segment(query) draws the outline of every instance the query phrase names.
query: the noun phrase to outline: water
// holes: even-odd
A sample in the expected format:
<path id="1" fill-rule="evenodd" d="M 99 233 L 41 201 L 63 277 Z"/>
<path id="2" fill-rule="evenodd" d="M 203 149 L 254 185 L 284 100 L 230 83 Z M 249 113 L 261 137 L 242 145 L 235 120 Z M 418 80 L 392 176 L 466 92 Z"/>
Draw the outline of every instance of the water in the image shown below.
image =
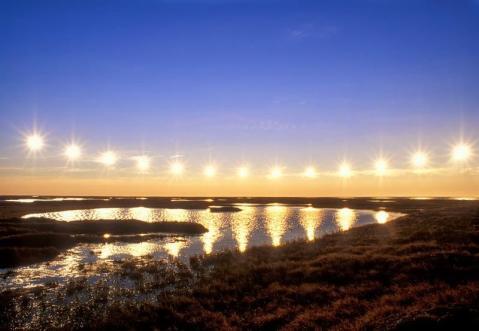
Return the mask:
<path id="1" fill-rule="evenodd" d="M 109 198 L 101 199 L 90 198 L 74 197 L 70 197 L 64 198 L 60 197 L 52 198 L 43 198 L 34 197 L 30 198 L 22 198 L 8 199 L 0 200 L 5 202 L 24 203 L 45 202 L 51 202 L 72 201 L 77 201 L 96 200 L 107 201 L 111 200 Z"/>
<path id="2" fill-rule="evenodd" d="M 209 232 L 196 236 L 172 236 L 150 240 L 138 243 L 112 242 L 101 244 L 83 244 L 66 251 L 52 261 L 15 269 L 16 274 L 3 280 L 7 287 L 30 286 L 51 281 L 61 281 L 77 274 L 80 265 L 95 263 L 101 261 L 114 261 L 128 258 L 149 255 L 156 259 L 167 259 L 174 256 L 187 262 L 189 257 L 199 254 L 209 254 L 227 249 L 236 249 L 242 252 L 251 246 L 270 245 L 277 246 L 289 241 L 301 239 L 313 240 L 329 233 L 348 230 L 352 227 L 373 223 L 385 223 L 401 215 L 384 211 L 353 210 L 348 208 L 336 209 L 324 209 L 307 206 L 292 206 L 277 204 L 262 205 L 236 204 L 242 211 L 236 212 L 212 213 L 208 210 L 194 210 L 136 207 L 132 208 L 104 208 L 77 210 L 25 215 L 24 218 L 35 217 L 46 217 L 61 221 L 112 219 L 136 219 L 148 222 L 175 221 L 187 221 L 198 222 L 207 228 Z"/>
<path id="3" fill-rule="evenodd" d="M 235 205 L 241 208 L 241 212 L 212 213 L 208 210 L 195 210 L 139 207 L 129 208 L 105 208 L 74 210 L 24 215 L 24 218 L 39 217 L 44 217 L 61 221 L 115 219 L 120 220 L 135 219 L 147 222 L 176 221 L 183 222 L 188 221 L 200 223 L 207 228 L 208 232 L 198 237 L 190 238 L 188 246 L 181 249 L 187 251 L 194 251 L 186 255 L 206 253 L 228 249 L 238 249 L 243 252 L 247 247 L 271 244 L 275 246 L 287 241 L 298 239 L 305 239 L 312 240 L 325 234 L 348 229 L 351 227 L 376 222 L 384 223 L 396 215 L 383 211 L 375 212 L 364 210 L 354 210 L 347 208 L 337 209 L 323 209 L 306 206 L 290 206 L 278 204 L 260 205 L 239 204 Z M 148 254 L 153 253 L 158 249 L 148 249 Z"/>

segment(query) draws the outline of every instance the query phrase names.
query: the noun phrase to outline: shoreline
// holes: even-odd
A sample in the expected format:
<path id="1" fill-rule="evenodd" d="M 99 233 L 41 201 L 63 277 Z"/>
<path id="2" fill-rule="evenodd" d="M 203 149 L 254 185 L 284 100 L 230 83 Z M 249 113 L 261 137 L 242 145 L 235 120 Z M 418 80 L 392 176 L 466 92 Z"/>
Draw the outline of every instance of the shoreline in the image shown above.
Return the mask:
<path id="1" fill-rule="evenodd" d="M 441 208 L 444 204 L 461 208 L 476 205 L 479 200 L 457 200 L 453 198 L 420 199 L 414 198 L 382 198 L 372 197 L 350 198 L 288 198 L 264 197 L 246 198 L 242 197 L 236 198 L 227 198 L 223 197 L 206 199 L 202 197 L 185 200 L 176 200 L 170 197 L 158 197 L 139 200 L 138 198 L 112 198 L 110 200 L 48 201 L 25 203 L 10 202 L 0 201 L 0 221 L 5 218 L 21 217 L 27 214 L 50 212 L 79 209 L 110 208 L 129 208 L 140 207 L 197 210 L 207 210 L 211 206 L 232 207 L 236 204 L 246 203 L 257 204 L 268 204 L 277 203 L 289 205 L 310 205 L 317 208 L 342 208 L 379 210 L 383 208 L 393 212 L 402 212 L 414 210 Z M 100 197 L 103 199 L 108 197 Z"/>

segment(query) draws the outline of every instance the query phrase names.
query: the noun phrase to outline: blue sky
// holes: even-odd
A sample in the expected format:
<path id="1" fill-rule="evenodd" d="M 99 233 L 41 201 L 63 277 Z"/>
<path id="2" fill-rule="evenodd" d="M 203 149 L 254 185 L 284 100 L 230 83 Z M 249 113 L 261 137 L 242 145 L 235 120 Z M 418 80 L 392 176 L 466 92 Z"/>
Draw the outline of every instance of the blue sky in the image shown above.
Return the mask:
<path id="1" fill-rule="evenodd" d="M 2 0 L 0 6 L 0 149 L 3 160 L 23 157 L 19 133 L 30 130 L 35 122 L 40 129 L 49 134 L 50 154 L 74 134 L 84 143 L 89 154 L 96 154 L 109 145 L 128 154 L 143 149 L 153 154 L 167 157 L 178 152 L 187 156 L 190 163 L 200 166 L 209 156 L 225 164 L 236 164 L 242 158 L 254 164 L 270 164 L 278 160 L 294 168 L 312 160 L 321 167 L 332 168 L 344 155 L 360 165 L 366 165 L 381 148 L 398 162 L 405 162 L 405 153 L 420 142 L 440 155 L 447 153 L 448 144 L 463 134 L 470 140 L 479 140 L 479 2 L 470 0 L 419 0 L 251 1 L 229 0 L 53 1 Z"/>

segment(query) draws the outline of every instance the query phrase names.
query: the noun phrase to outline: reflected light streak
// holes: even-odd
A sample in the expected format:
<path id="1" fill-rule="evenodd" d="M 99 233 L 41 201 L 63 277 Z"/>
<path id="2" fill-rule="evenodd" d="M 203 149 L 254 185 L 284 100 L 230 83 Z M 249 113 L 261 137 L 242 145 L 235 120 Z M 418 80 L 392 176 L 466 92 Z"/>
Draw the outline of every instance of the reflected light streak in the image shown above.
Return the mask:
<path id="1" fill-rule="evenodd" d="M 117 243 L 113 244 L 109 243 L 101 246 L 100 258 L 104 259 L 109 258 L 115 255 L 120 255 L 124 254 L 133 256 L 134 257 L 139 257 L 154 253 L 158 247 L 156 243 L 148 242 L 141 242 L 143 243 L 125 244 L 119 244 Z"/>
<path id="2" fill-rule="evenodd" d="M 147 222 L 151 222 L 153 221 L 152 212 L 150 208 L 142 207 L 134 207 L 129 209 L 129 214 L 132 219 Z"/>
<path id="3" fill-rule="evenodd" d="M 183 209 L 177 209 L 169 208 L 164 210 L 164 216 L 166 221 L 180 222 L 184 222 L 188 220 L 189 216 L 189 214 L 187 210 Z"/>
<path id="4" fill-rule="evenodd" d="M 140 243 L 130 244 L 126 246 L 126 253 L 131 255 L 135 257 L 139 257 L 147 255 L 154 253 L 157 249 L 157 247 L 158 247 L 156 243 L 148 242 L 144 242 Z"/>
<path id="5" fill-rule="evenodd" d="M 165 244 L 164 247 L 168 254 L 174 257 L 178 257 L 181 250 L 186 246 L 186 242 L 182 240 L 176 240 L 178 241 L 170 242 Z"/>
<path id="6" fill-rule="evenodd" d="M 117 208 L 98 208 L 98 209 L 93 210 L 94 214 L 92 219 L 99 220 L 109 220 L 116 219 L 115 214 L 115 212 L 119 209 Z"/>
<path id="7" fill-rule="evenodd" d="M 234 214 L 231 224 L 232 228 L 233 236 L 236 241 L 238 245 L 238 250 L 243 253 L 246 249 L 249 241 L 250 235 L 253 230 L 253 225 L 255 213 L 255 208 L 246 206 L 241 206 L 242 211 Z"/>
<path id="8" fill-rule="evenodd" d="M 286 219 L 287 209 L 285 206 L 277 205 L 271 205 L 266 208 L 266 224 L 267 230 L 271 238 L 273 246 L 279 246 L 281 242 L 282 237 L 286 230 Z"/>
<path id="9" fill-rule="evenodd" d="M 379 224 L 383 224 L 387 222 L 389 219 L 389 213 L 385 211 L 382 210 L 375 213 L 374 216 L 376 220 Z"/>
<path id="10" fill-rule="evenodd" d="M 217 217 L 222 215 L 206 216 L 205 220 L 201 219 L 201 223 L 209 231 L 202 235 L 201 239 L 203 243 L 203 249 L 206 254 L 211 254 L 213 249 L 214 244 L 220 236 L 219 224 L 221 224 L 221 220 Z"/>
<path id="11" fill-rule="evenodd" d="M 4 201 L 9 202 L 27 203 L 32 203 L 39 200 L 37 199 L 7 199 Z"/>
<path id="12" fill-rule="evenodd" d="M 301 208 L 301 217 L 300 221 L 306 233 L 307 240 L 312 242 L 315 238 L 315 233 L 317 228 L 321 222 L 322 213 L 321 209 L 315 208 L 313 207 Z"/>
<path id="13" fill-rule="evenodd" d="M 340 208 L 336 213 L 335 218 L 338 225 L 341 231 L 345 231 L 350 229 L 356 219 L 356 214 L 354 210 L 347 208 Z"/>
<path id="14" fill-rule="evenodd" d="M 82 220 L 82 214 L 81 210 L 67 210 L 61 212 L 60 219 L 61 219 L 68 222 L 78 220 Z"/>

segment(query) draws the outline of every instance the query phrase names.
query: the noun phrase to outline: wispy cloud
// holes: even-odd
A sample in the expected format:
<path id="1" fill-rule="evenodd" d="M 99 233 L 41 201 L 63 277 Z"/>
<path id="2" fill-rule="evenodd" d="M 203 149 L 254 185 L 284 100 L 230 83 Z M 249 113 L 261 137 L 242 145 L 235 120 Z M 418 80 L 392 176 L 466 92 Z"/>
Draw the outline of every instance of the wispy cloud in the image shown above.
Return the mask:
<path id="1" fill-rule="evenodd" d="M 296 27 L 288 29 L 287 35 L 290 39 L 295 40 L 302 40 L 308 38 L 328 39 L 336 35 L 339 31 L 338 26 L 334 25 L 320 25 L 320 26 L 310 23 L 305 23 L 307 24 L 302 24 Z"/>

